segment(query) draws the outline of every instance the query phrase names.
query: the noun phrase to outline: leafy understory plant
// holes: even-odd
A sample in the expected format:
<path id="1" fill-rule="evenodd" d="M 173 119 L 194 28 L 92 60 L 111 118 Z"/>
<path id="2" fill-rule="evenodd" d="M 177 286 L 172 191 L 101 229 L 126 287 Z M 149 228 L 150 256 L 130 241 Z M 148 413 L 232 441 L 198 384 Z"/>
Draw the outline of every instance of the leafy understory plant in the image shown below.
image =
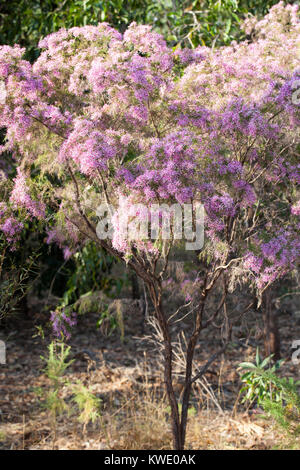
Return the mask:
<path id="1" fill-rule="evenodd" d="M 260 406 L 267 397 L 268 398 L 274 401 L 279 402 L 282 398 L 282 391 L 274 385 L 270 378 L 274 376 L 276 372 L 282 364 L 283 360 L 279 360 L 275 364 L 271 365 L 273 355 L 263 359 L 259 356 L 259 348 L 256 351 L 255 363 L 247 362 L 243 362 L 239 364 L 239 368 L 241 376 L 241 380 L 245 385 L 241 388 L 240 393 L 244 395 L 242 401 L 243 403 L 247 402 L 251 404 L 256 403 Z"/>
<path id="2" fill-rule="evenodd" d="M 70 382 L 67 378 L 65 373 L 68 368 L 75 360 L 68 360 L 70 355 L 71 347 L 66 345 L 62 342 L 56 341 L 52 341 L 48 347 L 48 357 L 41 356 L 42 360 L 46 362 L 45 373 L 50 380 L 50 388 L 45 391 L 40 388 L 35 392 L 44 399 L 42 406 L 48 410 L 50 416 L 50 420 L 52 431 L 52 444 L 54 448 L 57 437 L 57 418 L 65 413 L 75 413 L 79 422 L 83 425 L 83 433 L 86 434 L 86 427 L 90 422 L 95 423 L 98 418 L 101 419 L 100 408 L 101 400 L 94 395 L 87 386 L 84 385 L 79 379 L 74 383 Z M 71 400 L 76 404 L 75 408 L 71 407 L 66 398 L 69 394 L 73 395 Z"/>
<path id="3" fill-rule="evenodd" d="M 282 362 L 283 361 L 279 361 L 270 367 L 271 356 L 261 361 L 257 349 L 256 362 L 252 363 L 245 362 L 240 364 L 239 368 L 242 372 L 241 379 L 245 384 L 241 391 L 244 395 L 243 402 L 256 403 L 264 410 L 266 418 L 272 419 L 275 425 L 285 432 L 287 446 L 292 447 L 299 446 L 297 439 L 300 434 L 300 396 L 299 391 L 300 381 L 295 381 L 294 378 L 278 377 L 277 372 Z"/>
<path id="4" fill-rule="evenodd" d="M 74 267 L 68 271 L 68 279 L 66 288 L 60 305 L 65 308 L 78 310 L 80 312 L 81 307 L 84 311 L 84 300 L 93 296 L 98 290 L 106 294 L 110 292 L 114 287 L 119 292 L 122 286 L 122 278 L 117 284 L 111 275 L 111 269 L 116 259 L 111 256 L 105 255 L 105 253 L 92 243 L 88 243 L 72 255 Z"/>
<path id="5" fill-rule="evenodd" d="M 97 327 L 101 329 L 102 334 L 109 336 L 114 330 L 118 328 L 120 334 L 120 338 L 122 342 L 125 340 L 125 329 L 124 320 L 123 316 L 122 303 L 120 299 L 116 299 L 108 305 L 106 305 L 106 308 L 101 312 L 100 317 L 97 322 Z"/>
<path id="6" fill-rule="evenodd" d="M 101 418 L 100 410 L 101 400 L 94 395 L 89 389 L 88 387 L 84 385 L 81 381 L 77 380 L 77 381 L 73 386 L 72 384 L 71 390 L 74 395 L 73 400 L 76 404 L 78 408 L 79 412 L 78 420 L 83 426 L 83 434 L 86 435 L 86 429 L 87 425 L 91 422 L 94 424 L 97 420 Z"/>
<path id="7" fill-rule="evenodd" d="M 41 356 L 41 358 L 46 364 L 44 371 L 50 382 L 50 388 L 45 393 L 41 392 L 44 397 L 44 401 L 43 406 L 49 411 L 53 438 L 52 439 L 52 445 L 54 449 L 57 433 L 57 417 L 68 411 L 68 406 L 65 400 L 62 396 L 62 391 L 68 381 L 65 377 L 65 372 L 74 360 L 67 361 L 70 353 L 70 347 L 61 342 L 56 341 L 52 341 L 48 347 L 48 356 L 46 357 Z"/>

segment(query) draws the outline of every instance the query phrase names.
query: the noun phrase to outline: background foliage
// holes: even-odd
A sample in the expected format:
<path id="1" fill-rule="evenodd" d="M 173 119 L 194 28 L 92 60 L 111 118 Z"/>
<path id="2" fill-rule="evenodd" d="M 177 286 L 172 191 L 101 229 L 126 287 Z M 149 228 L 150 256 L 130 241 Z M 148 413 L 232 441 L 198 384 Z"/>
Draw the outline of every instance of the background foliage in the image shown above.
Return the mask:
<path id="1" fill-rule="evenodd" d="M 278 0 L 216 0 L 124 0 L 66 0 L 62 1 L 52 0 L 14 0 L 0 4 L 0 19 L 1 23 L 0 38 L 0 44 L 12 44 L 17 43 L 27 48 L 28 59 L 34 60 L 38 55 L 37 45 L 40 38 L 63 27 L 67 28 L 106 21 L 121 31 L 132 22 L 150 24 L 167 39 L 169 43 L 175 45 L 179 44 L 190 47 L 195 47 L 200 44 L 209 46 L 213 43 L 217 45 L 229 44 L 233 39 L 241 39 L 239 24 L 247 14 L 263 16 Z M 298 3 L 293 0 L 287 3 Z"/>

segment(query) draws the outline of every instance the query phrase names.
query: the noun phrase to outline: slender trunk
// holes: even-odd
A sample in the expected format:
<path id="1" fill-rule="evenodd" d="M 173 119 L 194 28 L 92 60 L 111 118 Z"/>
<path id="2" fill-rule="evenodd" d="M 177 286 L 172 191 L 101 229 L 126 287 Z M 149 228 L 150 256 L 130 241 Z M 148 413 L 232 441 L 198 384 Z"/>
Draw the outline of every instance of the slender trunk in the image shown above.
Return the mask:
<path id="1" fill-rule="evenodd" d="M 148 307 L 147 292 L 146 287 L 144 281 L 142 282 L 143 288 L 143 292 L 140 298 L 141 310 L 142 315 L 141 322 L 141 331 L 143 335 L 145 331 L 145 325 L 148 315 Z"/>
<path id="2" fill-rule="evenodd" d="M 192 382 L 191 384 L 192 376 L 193 361 L 195 349 L 199 335 L 201 331 L 202 325 L 202 316 L 204 308 L 205 303 L 205 299 L 204 297 L 197 315 L 194 330 L 188 344 L 186 356 L 186 362 L 185 385 L 182 401 L 181 424 L 180 430 L 182 445 L 184 446 L 185 441 L 186 437 L 186 432 L 188 416 L 188 410 L 191 392 Z"/>
<path id="3" fill-rule="evenodd" d="M 171 415 L 173 442 L 174 450 L 183 450 L 185 444 L 188 415 L 188 408 L 190 399 L 192 383 L 192 368 L 195 349 L 202 326 L 202 318 L 205 302 L 204 297 L 196 319 L 195 328 L 188 345 L 186 357 L 186 366 L 185 385 L 183 395 L 181 417 L 179 413 L 178 402 L 174 390 L 172 372 L 172 359 L 173 353 L 172 348 L 172 344 L 167 321 L 163 309 L 161 297 L 161 285 L 159 284 L 156 289 L 154 286 L 148 286 L 155 310 L 156 316 L 162 332 L 164 341 L 164 383 L 171 410 Z"/>
<path id="4" fill-rule="evenodd" d="M 135 300 L 140 299 L 140 294 L 138 281 L 137 274 L 133 271 L 132 270 L 130 277 L 132 289 L 132 299 Z"/>
<path id="5" fill-rule="evenodd" d="M 173 446 L 174 450 L 183 450 L 183 444 L 181 438 L 180 424 L 180 420 L 178 406 L 173 386 L 172 375 L 172 349 L 170 341 L 165 339 L 164 344 L 164 382 L 170 406 L 171 410 L 172 431 L 173 439 Z"/>
<path id="6" fill-rule="evenodd" d="M 264 343 L 265 355 L 269 357 L 272 353 L 275 360 L 280 359 L 280 336 L 277 322 L 277 318 L 276 313 L 272 307 L 271 298 L 271 291 L 269 288 L 264 294 L 263 298 L 262 307 L 262 314 L 264 325 Z"/>
<path id="7" fill-rule="evenodd" d="M 159 323 L 162 332 L 164 347 L 163 351 L 164 357 L 164 383 L 171 410 L 171 419 L 173 442 L 173 446 L 174 450 L 183 450 L 184 443 L 182 442 L 181 435 L 180 419 L 178 405 L 173 385 L 172 368 L 173 353 L 172 348 L 171 338 L 169 333 L 167 321 L 163 309 L 161 295 L 161 286 L 159 283 L 156 287 L 152 286 L 148 286 L 155 310 L 156 317 Z"/>
<path id="8" fill-rule="evenodd" d="M 188 416 L 188 410 L 191 392 L 191 387 L 192 369 L 194 352 L 196 343 L 196 339 L 189 343 L 187 351 L 186 362 L 186 373 L 185 386 L 183 394 L 182 403 L 181 419 L 180 432 L 182 445 L 184 446 L 186 437 L 186 431 Z"/>

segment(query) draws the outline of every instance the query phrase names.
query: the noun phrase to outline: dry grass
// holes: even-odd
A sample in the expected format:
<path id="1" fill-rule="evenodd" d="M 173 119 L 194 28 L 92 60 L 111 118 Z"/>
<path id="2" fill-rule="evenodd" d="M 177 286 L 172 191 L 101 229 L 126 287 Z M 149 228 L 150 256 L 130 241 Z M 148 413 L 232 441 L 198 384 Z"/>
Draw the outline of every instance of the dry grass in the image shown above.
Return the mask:
<path id="1" fill-rule="evenodd" d="M 147 450 L 154 449 L 168 449 L 172 448 L 171 430 L 168 422 L 167 405 L 164 399 L 159 401 L 156 392 L 150 389 L 146 389 L 143 394 L 137 393 L 130 397 L 125 398 L 121 408 L 112 416 L 107 416 L 106 431 L 110 441 L 108 443 L 110 448 L 124 450 L 129 449 L 136 450 L 143 449 Z"/>
<path id="2" fill-rule="evenodd" d="M 57 437 L 55 445 L 55 449 L 76 449 L 151 450 L 172 449 L 172 442 L 170 421 L 166 399 L 161 392 L 161 387 L 150 384 L 145 380 L 140 386 L 123 391 L 116 404 L 115 399 L 111 395 L 111 401 L 106 403 L 102 410 L 101 418 L 94 425 L 90 424 L 84 433 L 82 427 L 77 422 L 76 415 L 64 416 L 59 419 Z M 199 403 L 194 402 L 189 418 L 186 445 L 186 449 L 209 449 L 213 450 L 222 449 L 257 449 L 290 448 L 289 444 L 284 435 L 273 427 L 269 422 L 254 414 L 249 415 L 245 412 L 220 411 L 214 404 L 213 399 L 204 406 L 202 397 L 199 397 Z M 0 439 L 6 448 L 17 449 L 52 449 L 52 437 L 46 413 L 40 412 L 25 422 L 0 425 Z M 295 448 L 300 448 L 299 441 Z"/>
<path id="3" fill-rule="evenodd" d="M 282 446 L 289 447 L 285 437 L 281 432 L 277 430 L 267 421 L 254 415 L 243 412 L 236 413 L 228 412 L 221 412 L 217 409 L 207 408 L 196 411 L 194 407 L 189 418 L 186 445 L 186 449 L 209 449 L 213 450 L 222 449 L 230 449 L 234 450 L 245 449 L 271 449 Z M 153 449 L 160 450 L 172 448 L 171 429 L 167 403 L 164 397 L 159 398 L 158 393 L 150 388 L 125 398 L 121 407 L 112 415 L 107 415 L 105 421 L 106 448 L 124 450 L 129 449 L 136 450 L 141 449 L 146 450 Z"/>

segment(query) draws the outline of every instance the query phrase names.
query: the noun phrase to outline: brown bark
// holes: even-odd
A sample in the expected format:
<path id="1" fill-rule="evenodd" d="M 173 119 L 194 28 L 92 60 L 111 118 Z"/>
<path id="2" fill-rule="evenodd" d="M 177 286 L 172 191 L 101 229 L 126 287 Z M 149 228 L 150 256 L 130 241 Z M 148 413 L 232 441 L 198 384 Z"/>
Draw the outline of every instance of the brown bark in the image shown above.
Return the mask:
<path id="1" fill-rule="evenodd" d="M 188 344 L 186 356 L 186 365 L 185 384 L 182 401 L 182 409 L 181 416 L 180 431 L 181 439 L 184 445 L 186 435 L 186 431 L 188 415 L 188 410 L 191 392 L 192 380 L 192 375 L 193 361 L 196 344 L 202 328 L 202 316 L 204 308 L 205 303 L 205 299 L 204 297 L 200 307 L 196 318 L 195 327 L 192 335 Z"/>
<path id="2" fill-rule="evenodd" d="M 130 276 L 132 291 L 132 299 L 135 300 L 140 299 L 140 292 L 139 288 L 138 279 L 136 273 L 133 271 L 132 270 Z"/>
<path id="3" fill-rule="evenodd" d="M 272 305 L 271 296 L 271 291 L 269 288 L 263 295 L 262 308 L 261 306 L 263 320 L 264 324 L 264 348 L 266 357 L 273 355 L 274 360 L 279 360 L 281 355 L 280 354 L 280 336 L 278 326 L 276 311 Z"/>
<path id="4" fill-rule="evenodd" d="M 181 438 L 180 423 L 180 419 L 178 405 L 173 385 L 172 368 L 173 355 L 171 338 L 170 335 L 166 318 L 163 310 L 162 301 L 162 290 L 160 282 L 155 285 L 152 283 L 148 285 L 149 292 L 154 306 L 156 317 L 159 323 L 162 333 L 164 341 L 164 347 L 163 351 L 164 357 L 164 383 L 171 410 L 171 421 L 173 441 L 173 446 L 174 450 L 183 450 L 184 446 L 184 443 Z"/>

